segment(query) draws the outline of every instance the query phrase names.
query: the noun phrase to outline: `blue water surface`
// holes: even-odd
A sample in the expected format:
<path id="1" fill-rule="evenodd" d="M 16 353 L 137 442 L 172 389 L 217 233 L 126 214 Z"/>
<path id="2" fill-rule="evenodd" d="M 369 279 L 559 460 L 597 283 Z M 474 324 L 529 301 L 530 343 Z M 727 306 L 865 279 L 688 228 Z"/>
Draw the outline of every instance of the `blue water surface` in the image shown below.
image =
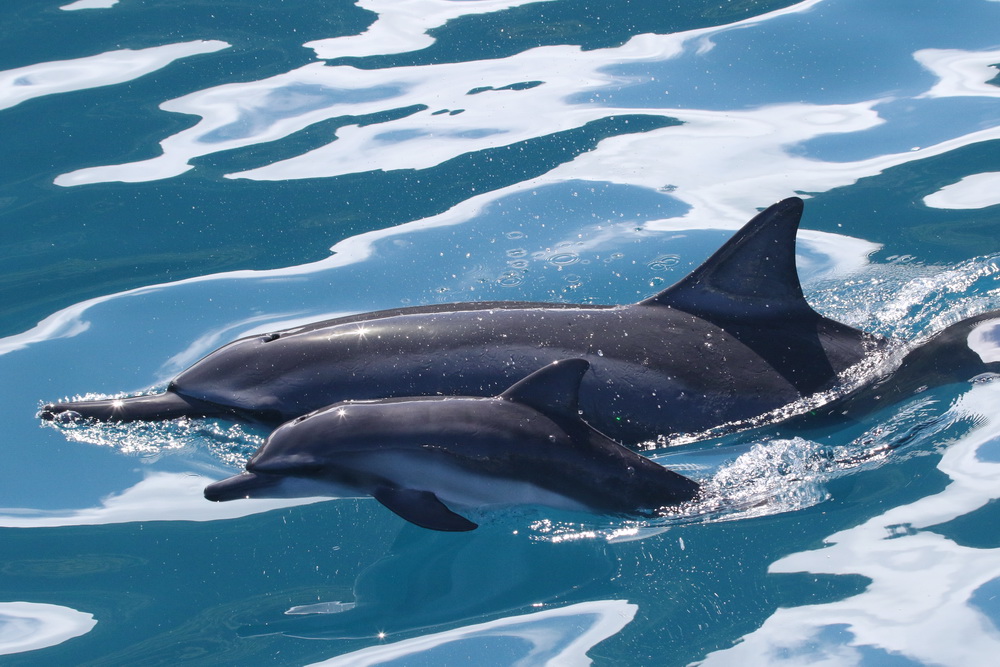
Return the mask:
<path id="1" fill-rule="evenodd" d="M 699 0 L 695 2 L 528 0 L 189 1 L 185 0 L 9 0 L 0 7 L 0 220 L 0 454 L 0 662 L 13 665 L 523 665 L 568 664 L 631 665 L 987 665 L 999 652 L 1000 385 L 990 377 L 932 388 L 859 420 L 798 420 L 652 442 L 647 456 L 701 480 L 711 493 L 685 516 L 639 522 L 525 506 L 480 513 L 472 533 L 440 534 L 408 524 L 371 499 L 206 502 L 203 486 L 236 472 L 268 433 L 263 428 L 209 420 L 123 425 L 41 425 L 35 415 L 41 403 L 73 395 L 114 395 L 158 389 L 204 354 L 240 336 L 354 312 L 454 301 L 515 300 L 610 304 L 645 299 L 687 274 L 760 208 L 795 193 L 807 199 L 797 258 L 808 299 L 823 314 L 870 331 L 915 342 L 966 316 L 1000 308 L 1000 2 L 993 0 Z"/>

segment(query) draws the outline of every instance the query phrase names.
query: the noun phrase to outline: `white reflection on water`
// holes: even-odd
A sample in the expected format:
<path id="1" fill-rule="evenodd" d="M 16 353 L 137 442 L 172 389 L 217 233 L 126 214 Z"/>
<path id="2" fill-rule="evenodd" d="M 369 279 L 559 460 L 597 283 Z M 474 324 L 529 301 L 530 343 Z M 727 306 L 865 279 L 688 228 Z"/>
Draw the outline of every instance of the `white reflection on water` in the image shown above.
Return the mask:
<path id="1" fill-rule="evenodd" d="M 638 35 L 619 48 L 582 51 L 573 45 L 537 48 L 502 59 L 380 69 L 363 69 L 314 63 L 268 79 L 213 87 L 162 103 L 163 110 L 202 117 L 199 123 L 161 141 L 162 155 L 140 162 L 90 167 L 60 175 L 55 182 L 64 186 L 113 181 L 136 182 L 168 178 L 189 171 L 192 158 L 279 140 L 331 118 L 410 110 L 404 117 L 338 127 L 333 141 L 289 158 L 227 175 L 231 178 L 274 180 L 328 177 L 374 170 L 426 169 L 462 155 L 576 128 L 601 118 L 634 113 L 680 119 L 684 125 L 606 139 L 594 150 L 556 168 L 532 185 L 579 179 L 664 188 L 693 208 L 684 221 L 688 227 L 718 226 L 718 220 L 742 221 L 747 210 L 797 191 L 820 192 L 850 184 L 903 163 L 935 156 L 973 143 L 1000 138 L 1000 127 L 983 127 L 938 141 L 924 141 L 922 125 L 934 121 L 916 106 L 917 130 L 907 129 L 916 148 L 848 162 L 820 161 L 801 149 L 820 136 L 861 134 L 886 123 L 877 109 L 891 97 L 832 104 L 786 102 L 748 108 L 713 110 L 664 106 L 603 104 L 602 91 L 669 87 L 654 76 L 638 81 L 612 73 L 628 63 L 695 59 L 713 50 L 713 39 L 735 29 L 754 30 L 777 17 L 808 12 L 817 2 L 809 2 L 735 24 L 668 35 Z M 986 82 L 996 73 L 986 65 L 999 57 L 995 51 L 978 52 L 924 49 L 913 54 L 939 81 L 911 99 L 998 95 L 1000 88 Z M 355 37 L 332 39 L 331 44 L 350 45 Z M 469 3 L 437 3 L 457 6 L 446 11 L 458 11 Z M 397 46 L 381 41 L 380 52 Z M 668 90 L 656 99 L 670 100 Z"/>
<path id="2" fill-rule="evenodd" d="M 80 317 L 85 310 L 111 297 L 99 297 L 62 310 L 47 317 L 30 330 L 0 339 L 0 356 L 22 349 L 33 343 L 48 340 L 55 340 L 61 338 L 70 338 L 85 332 L 91 324 Z"/>
<path id="3" fill-rule="evenodd" d="M 602 600 L 575 604 L 564 607 L 477 624 L 389 644 L 367 648 L 314 664 L 311 667 L 326 667 L 380 665 L 406 660 L 405 664 L 463 664 L 468 656 L 499 652 L 506 658 L 504 664 L 520 666 L 537 665 L 587 665 L 592 663 L 586 653 L 600 642 L 616 634 L 633 619 L 639 607 L 624 600 Z"/>
<path id="4" fill-rule="evenodd" d="M 90 631 L 98 623 L 91 614 L 56 605 L 18 601 L 19 602 L 0 602 L 0 655 L 5 655 L 40 649 L 56 645 Z"/>
<path id="5" fill-rule="evenodd" d="M 435 40 L 426 32 L 434 28 L 443 25 L 449 20 L 469 15 L 489 13 L 523 5 L 552 1 L 546 0 L 359 0 L 358 6 L 378 14 L 378 20 L 361 35 L 317 40 L 303 44 L 308 48 L 312 48 L 320 59 L 385 55 L 419 50 L 430 46 Z M 823 0 L 808 0 L 793 7 L 775 11 L 764 16 L 771 18 L 792 12 L 807 10 Z M 736 25 L 749 25 L 766 19 L 758 15 Z"/>
<path id="6" fill-rule="evenodd" d="M 623 82 L 607 72 L 608 68 L 630 62 L 670 59 L 692 50 L 703 52 L 711 46 L 708 37 L 722 31 L 757 24 L 789 13 L 806 11 L 816 4 L 815 0 L 719 28 L 702 29 L 668 35 L 639 35 L 619 48 L 582 51 L 576 46 L 541 47 L 503 59 L 384 69 L 363 69 L 314 63 L 270 79 L 219 86 L 162 103 L 163 110 L 201 116 L 203 121 L 162 141 L 163 155 L 139 162 L 87 168 L 61 175 L 54 181 L 62 187 L 112 181 L 137 182 L 173 177 L 190 169 L 189 161 L 195 157 L 280 139 L 325 119 L 346 115 L 363 115 L 422 105 L 428 108 L 403 118 L 369 125 L 340 127 L 334 142 L 293 158 L 229 176 L 265 180 L 326 177 L 358 172 L 432 167 L 456 156 L 580 127 L 588 122 L 637 109 L 608 107 L 594 102 L 572 103 L 568 98 Z M 696 133 L 700 141 L 720 132 L 730 149 L 737 139 L 771 135 L 768 152 L 754 157 L 759 165 L 785 145 L 827 133 L 859 131 L 879 121 L 869 107 L 874 103 L 830 107 L 798 105 L 776 113 L 771 107 L 740 115 L 729 125 L 727 114 L 665 108 L 641 109 L 641 113 L 680 117 L 700 128 Z M 653 133 L 641 135 L 657 154 L 675 139 L 672 134 Z M 657 187 L 677 180 L 655 168 Z M 785 181 L 770 189 L 787 195 L 790 185 Z M 774 133 L 791 123 L 801 126 L 797 132 Z M 634 172 L 621 172 L 622 182 L 633 182 Z M 767 191 L 757 193 L 756 203 L 771 196 Z M 716 168 L 712 171 L 714 181 L 724 178 Z M 691 172 L 691 164 L 676 163 Z M 661 164 L 663 157 L 644 164 Z M 470 3 L 448 3 L 459 8 Z M 729 154 L 726 161 L 741 162 Z"/>
<path id="7" fill-rule="evenodd" d="M 1000 204 L 1000 172 L 986 172 L 968 176 L 953 184 L 944 187 L 922 199 L 928 207 L 946 209 L 977 209 Z"/>
<path id="8" fill-rule="evenodd" d="M 608 85 L 612 78 L 592 71 L 588 64 L 595 56 L 583 57 L 576 48 L 549 47 L 501 60 L 365 71 L 346 66 L 329 67 L 318 62 L 262 81 L 218 86 L 163 103 L 164 110 L 203 117 L 201 123 L 161 141 L 163 155 L 139 162 L 88 168 L 58 176 L 55 184 L 69 186 L 114 181 L 137 182 L 168 178 L 188 171 L 191 158 L 280 139 L 330 117 L 374 114 L 421 104 L 428 107 L 405 118 L 361 127 L 349 126 L 338 128 L 335 142 L 294 158 L 231 176 L 266 180 L 321 177 L 379 169 L 427 168 L 463 153 L 499 146 L 576 127 L 610 114 L 604 109 L 591 106 L 566 106 L 562 99 L 588 85 Z M 468 91 L 485 86 L 501 87 L 536 80 L 544 75 L 544 84 L 528 90 L 501 90 L 468 95 Z"/>
<path id="9" fill-rule="evenodd" d="M 986 51 L 968 51 L 953 49 L 926 49 L 914 52 L 914 58 L 939 78 L 938 83 L 920 97 L 960 97 L 964 96 L 985 97 L 1000 97 L 1000 86 L 988 83 L 992 79 L 998 75 L 996 65 L 1000 60 L 1000 50 Z"/>
<path id="10" fill-rule="evenodd" d="M 120 0 L 78 0 L 62 7 L 58 8 L 65 11 L 70 11 L 88 9 L 97 9 L 110 8 L 117 4 Z"/>
<path id="11" fill-rule="evenodd" d="M 983 461 L 978 455 L 987 444 L 995 448 L 1000 438 L 1000 419 L 995 408 L 1000 402 L 1000 382 L 974 386 L 952 409 L 980 425 L 946 449 L 938 466 L 952 481 L 942 492 L 890 510 L 862 524 L 827 537 L 825 548 L 790 555 L 770 565 L 770 572 L 861 575 L 871 580 L 864 593 L 831 603 L 779 609 L 758 630 L 747 635 L 735 647 L 708 655 L 703 665 L 832 663 L 855 664 L 861 662 L 860 649 L 875 649 L 934 665 L 994 665 L 1000 648 L 1000 634 L 996 622 L 969 602 L 977 590 L 1000 577 L 1000 550 L 965 547 L 937 533 L 922 530 L 965 515 L 1000 497 L 1000 463 Z"/>
<path id="12" fill-rule="evenodd" d="M 86 525 L 100 525 L 146 521 L 207 521 L 237 518 L 272 510 L 324 501 L 329 498 L 259 499 L 244 499 L 237 502 L 211 503 L 204 499 L 203 490 L 206 485 L 217 480 L 199 475 L 157 472 L 150 474 L 137 484 L 118 494 L 113 494 L 103 499 L 100 506 L 73 510 L 44 512 L 34 510 L 0 509 L 0 527 L 15 528 L 33 528 Z"/>
<path id="13" fill-rule="evenodd" d="M 181 58 L 218 51 L 230 47 L 228 43 L 216 40 L 196 40 L 189 42 L 179 43 L 137 50 L 124 49 L 72 60 L 47 62 L 0 72 L 0 109 L 8 108 L 30 99 L 47 95 L 81 90 L 126 82 L 162 68 Z"/>
<path id="14" fill-rule="evenodd" d="M 979 356 L 984 363 L 991 363 L 1000 362 L 1000 320 L 987 320 L 970 332 L 967 341 L 968 347 Z"/>
<path id="15" fill-rule="evenodd" d="M 346 612 L 356 607 L 356 603 L 352 602 L 330 601 L 304 605 L 297 605 L 290 608 L 283 613 L 286 615 L 302 615 L 325 614 L 334 614 Z"/>
<path id="16" fill-rule="evenodd" d="M 356 4 L 361 8 L 377 13 L 379 18 L 362 34 L 307 42 L 304 46 L 313 49 L 319 58 L 330 59 L 345 56 L 370 56 L 400 53 L 426 48 L 435 40 L 426 32 L 458 17 L 499 11 L 520 5 L 551 1 L 546 0 L 360 0 Z"/>

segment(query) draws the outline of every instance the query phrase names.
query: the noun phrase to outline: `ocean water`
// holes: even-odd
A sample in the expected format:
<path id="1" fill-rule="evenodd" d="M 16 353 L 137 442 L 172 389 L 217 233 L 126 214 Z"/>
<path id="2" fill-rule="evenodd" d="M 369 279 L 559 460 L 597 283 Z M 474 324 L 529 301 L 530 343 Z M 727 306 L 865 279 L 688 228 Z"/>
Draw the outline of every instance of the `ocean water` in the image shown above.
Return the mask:
<path id="1" fill-rule="evenodd" d="M 119 426 L 52 426 L 34 416 L 43 402 L 76 395 L 113 395 L 154 390 L 209 351 L 241 335 L 344 314 L 416 304 L 499 299 L 621 304 L 648 297 L 689 272 L 761 207 L 796 193 L 807 199 L 797 258 L 808 299 L 824 315 L 913 344 L 963 317 L 1000 307 L 1000 3 L 995 0 L 695 0 L 689 2 L 526 0 L 218 0 L 6 0 L 0 7 L 0 130 L 0 663 L 12 665 L 918 665 L 993 665 L 1000 646 L 1000 384 L 989 377 L 933 388 L 858 420 L 795 421 L 652 443 L 647 456 L 703 481 L 711 493 L 685 517 L 639 522 L 528 507 L 482 512 L 472 533 L 442 534 L 408 525 L 373 500 L 207 502 L 201 488 L 236 471 L 267 433 L 256 427 L 206 420 Z"/>

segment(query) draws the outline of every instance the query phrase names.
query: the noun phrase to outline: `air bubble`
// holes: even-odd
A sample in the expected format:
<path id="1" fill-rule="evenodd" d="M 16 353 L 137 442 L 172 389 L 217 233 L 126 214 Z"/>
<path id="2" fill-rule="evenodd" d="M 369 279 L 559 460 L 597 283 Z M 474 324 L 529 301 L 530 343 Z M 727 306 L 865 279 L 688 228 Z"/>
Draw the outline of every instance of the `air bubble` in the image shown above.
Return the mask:
<path id="1" fill-rule="evenodd" d="M 647 262 L 647 267 L 655 271 L 669 271 L 678 265 L 680 261 L 680 257 L 675 254 L 666 254 L 658 257 L 648 263 Z"/>
<path id="2" fill-rule="evenodd" d="M 524 276 L 523 272 L 517 271 L 508 271 L 501 275 L 497 283 L 502 287 L 517 287 L 524 283 Z"/>
<path id="3" fill-rule="evenodd" d="M 548 261 L 553 264 L 559 266 L 564 266 L 571 265 L 578 262 L 580 259 L 576 253 L 568 252 L 553 255 Z"/>

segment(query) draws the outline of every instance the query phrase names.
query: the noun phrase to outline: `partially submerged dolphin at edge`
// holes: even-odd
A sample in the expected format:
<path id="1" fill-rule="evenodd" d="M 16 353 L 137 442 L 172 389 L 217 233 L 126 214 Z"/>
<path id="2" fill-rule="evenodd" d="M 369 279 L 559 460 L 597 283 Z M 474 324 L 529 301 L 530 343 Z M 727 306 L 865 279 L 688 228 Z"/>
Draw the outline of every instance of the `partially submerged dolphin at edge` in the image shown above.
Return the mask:
<path id="1" fill-rule="evenodd" d="M 494 397 L 423 397 L 341 402 L 287 422 L 276 429 L 246 464 L 247 472 L 206 486 L 205 497 L 216 502 L 243 498 L 301 497 L 324 495 L 343 497 L 371 496 L 403 518 L 422 527 L 445 531 L 464 531 L 476 528 L 476 524 L 452 510 L 452 506 L 476 508 L 517 504 L 530 504 L 607 514 L 650 516 L 660 510 L 695 498 L 700 485 L 629 450 L 586 424 L 579 416 L 577 403 L 580 383 L 590 364 L 580 358 L 551 363 Z"/>
<path id="2" fill-rule="evenodd" d="M 703 264 L 673 286 L 639 303 L 623 305 L 581 305 L 520 302 L 464 303 L 402 308 L 349 316 L 239 339 L 213 352 L 176 377 L 163 393 L 122 399 L 58 403 L 45 406 L 39 414 L 43 419 L 156 420 L 186 416 L 242 419 L 273 426 L 339 401 L 438 395 L 492 396 L 534 371 L 558 359 L 583 358 L 592 364 L 580 387 L 580 407 L 588 424 L 628 445 L 681 433 L 697 433 L 720 425 L 756 417 L 836 385 L 842 372 L 889 345 L 887 340 L 826 318 L 812 309 L 804 298 L 795 265 L 795 239 L 803 208 L 802 199 L 792 197 L 773 205 L 754 217 Z"/>

